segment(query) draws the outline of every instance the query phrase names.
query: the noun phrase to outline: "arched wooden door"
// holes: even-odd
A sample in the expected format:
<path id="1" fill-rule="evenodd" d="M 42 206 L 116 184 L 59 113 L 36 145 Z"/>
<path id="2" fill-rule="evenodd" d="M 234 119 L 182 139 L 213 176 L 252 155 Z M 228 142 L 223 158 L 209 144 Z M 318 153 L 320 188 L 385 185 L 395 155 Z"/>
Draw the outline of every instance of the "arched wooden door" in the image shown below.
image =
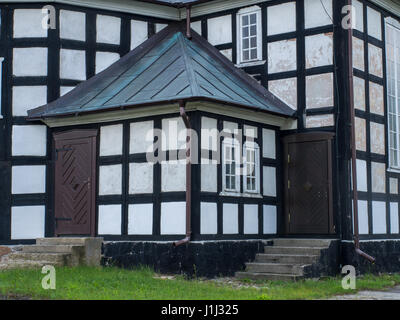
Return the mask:
<path id="1" fill-rule="evenodd" d="M 68 235 L 91 236 L 95 236 L 95 207 L 96 185 L 96 148 L 97 130 L 75 130 L 71 131 L 54 134 L 55 150 L 55 232 L 56 236 Z"/>

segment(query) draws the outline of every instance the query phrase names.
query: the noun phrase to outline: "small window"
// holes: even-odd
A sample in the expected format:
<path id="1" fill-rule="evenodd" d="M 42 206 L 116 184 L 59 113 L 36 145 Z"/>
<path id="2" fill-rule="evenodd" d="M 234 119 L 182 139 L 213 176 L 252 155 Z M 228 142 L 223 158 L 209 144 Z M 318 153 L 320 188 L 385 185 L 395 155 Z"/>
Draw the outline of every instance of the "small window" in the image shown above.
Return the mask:
<path id="1" fill-rule="evenodd" d="M 244 169 L 243 190 L 247 193 L 259 193 L 259 171 L 260 173 L 259 166 L 259 148 L 256 143 L 246 142 L 243 149 Z"/>
<path id="2" fill-rule="evenodd" d="M 237 32 L 238 36 L 238 57 L 239 63 L 245 63 L 257 61 L 262 60 L 262 40 L 261 13 L 261 9 L 257 6 L 247 8 L 240 10 L 237 16 L 237 22 L 238 28 Z"/>
<path id="3" fill-rule="evenodd" d="M 223 190 L 229 192 L 240 192 L 240 146 L 237 140 L 229 138 L 225 138 L 222 144 L 222 152 L 223 182 Z"/>
<path id="4" fill-rule="evenodd" d="M 386 28 L 387 75 L 387 89 L 388 111 L 389 152 L 390 158 L 390 166 L 393 168 L 400 169 L 400 93 L 400 28 L 397 28 L 391 24 L 387 23 Z"/>

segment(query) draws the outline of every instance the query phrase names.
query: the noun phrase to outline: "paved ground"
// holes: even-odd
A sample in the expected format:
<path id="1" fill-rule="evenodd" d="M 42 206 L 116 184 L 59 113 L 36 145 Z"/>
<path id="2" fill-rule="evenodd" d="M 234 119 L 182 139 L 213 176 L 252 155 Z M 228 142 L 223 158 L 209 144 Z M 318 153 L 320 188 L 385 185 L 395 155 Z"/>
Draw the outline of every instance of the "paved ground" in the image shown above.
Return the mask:
<path id="1" fill-rule="evenodd" d="M 336 296 L 329 299 L 330 300 L 400 300 L 400 286 L 398 286 L 385 291 L 361 291 L 356 294 L 350 295 Z"/>

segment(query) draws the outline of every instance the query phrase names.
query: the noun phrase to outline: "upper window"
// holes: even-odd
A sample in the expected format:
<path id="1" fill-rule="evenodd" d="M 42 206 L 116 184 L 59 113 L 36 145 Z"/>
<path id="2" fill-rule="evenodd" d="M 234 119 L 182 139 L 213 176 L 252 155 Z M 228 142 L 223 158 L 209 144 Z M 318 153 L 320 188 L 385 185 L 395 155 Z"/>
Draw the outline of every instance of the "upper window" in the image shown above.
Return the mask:
<path id="1" fill-rule="evenodd" d="M 387 68 L 387 83 L 388 117 L 389 144 L 390 162 L 391 167 L 400 169 L 400 29 L 389 23 L 386 23 L 386 36 Z"/>
<path id="2" fill-rule="evenodd" d="M 247 63 L 262 60 L 262 35 L 261 12 L 261 8 L 257 6 L 246 8 L 239 11 L 237 17 L 237 22 L 238 28 L 237 32 L 238 36 L 238 63 Z"/>

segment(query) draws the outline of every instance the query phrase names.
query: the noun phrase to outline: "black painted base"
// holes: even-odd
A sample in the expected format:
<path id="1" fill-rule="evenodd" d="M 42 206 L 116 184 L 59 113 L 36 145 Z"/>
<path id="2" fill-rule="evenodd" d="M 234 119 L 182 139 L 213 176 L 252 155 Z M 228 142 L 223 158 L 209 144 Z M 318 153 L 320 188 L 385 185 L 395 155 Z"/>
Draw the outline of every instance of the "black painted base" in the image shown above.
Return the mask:
<path id="1" fill-rule="evenodd" d="M 102 265 L 114 265 L 119 267 L 130 268 L 142 265 L 150 266 L 158 272 L 169 274 L 183 274 L 190 277 L 196 276 L 200 277 L 233 276 L 236 271 L 244 270 L 246 262 L 253 261 L 256 254 L 264 251 L 264 247 L 267 243 L 260 240 L 255 240 L 251 241 L 230 241 L 208 242 L 192 242 L 188 244 L 177 247 L 173 247 L 172 243 L 150 242 L 103 242 L 103 254 Z"/>
<path id="2" fill-rule="evenodd" d="M 376 240 L 374 241 L 365 241 L 360 242 L 360 249 L 366 253 L 376 258 L 375 264 L 371 264 L 368 260 L 356 254 L 353 243 L 349 242 L 342 242 L 342 265 L 353 265 L 356 269 L 357 274 L 372 273 L 380 273 L 400 272 L 400 240 L 384 240 L 380 241 Z"/>

